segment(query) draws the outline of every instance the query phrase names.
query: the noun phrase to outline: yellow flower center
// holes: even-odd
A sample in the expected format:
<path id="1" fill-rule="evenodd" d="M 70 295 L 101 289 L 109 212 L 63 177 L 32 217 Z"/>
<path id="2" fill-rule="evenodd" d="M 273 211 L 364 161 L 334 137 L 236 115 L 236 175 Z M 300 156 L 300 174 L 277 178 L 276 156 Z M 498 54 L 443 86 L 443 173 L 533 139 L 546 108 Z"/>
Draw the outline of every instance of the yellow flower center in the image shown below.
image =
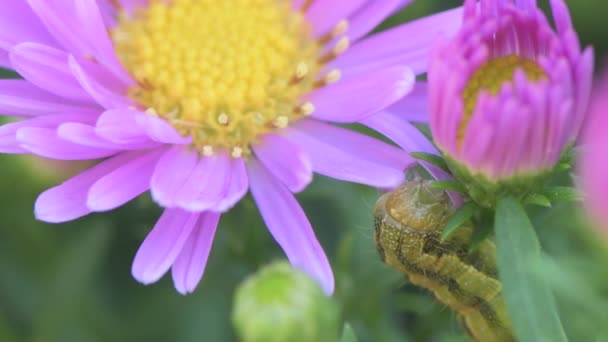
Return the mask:
<path id="1" fill-rule="evenodd" d="M 512 82 L 514 75 L 517 70 L 523 70 L 527 78 L 532 81 L 538 81 L 546 77 L 544 70 L 532 60 L 526 59 L 516 55 L 506 55 L 508 56 L 499 57 L 488 61 L 478 68 L 469 80 L 463 92 L 464 106 L 464 113 L 458 130 L 457 137 L 459 145 L 462 145 L 468 124 L 473 114 L 479 95 L 482 91 L 486 91 L 492 95 L 497 95 L 504 84 L 508 82 Z"/>
<path id="2" fill-rule="evenodd" d="M 128 92 L 129 97 L 150 115 L 157 115 L 167 120 L 185 136 L 192 136 L 194 144 L 202 154 L 209 155 L 216 150 L 228 150 L 235 158 L 249 153 L 249 146 L 259 140 L 260 136 L 287 125 L 315 111 L 312 103 L 302 102 L 302 96 L 314 89 L 339 78 L 338 71 L 331 72 L 319 81 L 316 76 L 327 61 L 320 55 L 323 41 L 314 39 L 302 12 L 292 10 L 290 0 L 175 0 L 169 1 L 151 0 L 149 6 L 138 9 L 134 15 L 121 13 L 116 26 L 111 33 L 119 59 L 137 82 Z"/>

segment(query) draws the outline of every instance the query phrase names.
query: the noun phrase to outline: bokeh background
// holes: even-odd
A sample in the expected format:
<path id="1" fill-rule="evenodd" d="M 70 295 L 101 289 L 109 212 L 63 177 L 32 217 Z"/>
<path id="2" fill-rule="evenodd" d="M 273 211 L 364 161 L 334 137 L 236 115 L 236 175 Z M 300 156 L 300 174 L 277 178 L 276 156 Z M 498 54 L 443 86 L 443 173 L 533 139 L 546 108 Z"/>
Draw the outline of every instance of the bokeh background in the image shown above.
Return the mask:
<path id="1" fill-rule="evenodd" d="M 284 256 L 267 231 L 251 199 L 247 198 L 222 218 L 204 278 L 194 294 L 182 297 L 173 288 L 170 276 L 151 286 L 140 285 L 130 275 L 131 262 L 139 245 L 160 214 L 160 210 L 146 194 L 122 208 L 109 213 L 95 214 L 68 224 L 53 225 L 37 222 L 33 216 L 33 205 L 38 193 L 86 167 L 86 163 L 60 163 L 23 156 L 0 155 L 0 341 L 64 342 L 75 341 L 237 341 L 230 319 L 233 291 L 243 279 L 260 267 Z M 333 266 L 337 285 L 335 300 L 341 308 L 344 319 L 350 323 L 361 341 L 467 341 L 457 316 L 427 292 L 411 285 L 399 274 L 381 263 L 373 245 L 371 210 L 379 194 L 377 190 L 315 176 L 313 184 L 299 197 Z M 577 204 L 565 203 L 550 209 L 530 209 L 544 248 L 551 260 L 537 270 L 555 286 L 562 319 L 571 341 L 608 341 L 608 242 L 591 229 Z M 598 65 L 604 60 L 608 45 L 608 3 L 604 0 L 569 0 L 569 5 L 582 42 L 596 46 Z M 443 9 L 458 6 L 460 1 L 420 0 L 383 24 L 379 30 Z M 0 70 L 0 77 L 17 77 L 11 73 Z"/>

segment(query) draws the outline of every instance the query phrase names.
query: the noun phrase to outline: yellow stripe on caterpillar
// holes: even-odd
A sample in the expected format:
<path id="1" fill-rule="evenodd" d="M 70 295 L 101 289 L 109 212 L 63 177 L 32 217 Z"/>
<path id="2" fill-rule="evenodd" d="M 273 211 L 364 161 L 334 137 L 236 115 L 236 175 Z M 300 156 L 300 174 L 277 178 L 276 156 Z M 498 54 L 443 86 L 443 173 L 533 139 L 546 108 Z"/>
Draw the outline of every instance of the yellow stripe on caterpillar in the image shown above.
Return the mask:
<path id="1" fill-rule="evenodd" d="M 477 341 L 490 342 L 502 342 L 515 341 L 512 328 L 501 293 L 501 284 L 497 277 L 495 244 L 486 239 L 474 253 L 468 253 L 468 245 L 473 231 L 470 226 L 462 227 L 446 241 L 442 242 L 440 235 L 449 217 L 454 210 L 445 192 L 429 187 L 429 181 L 417 179 L 406 183 L 399 188 L 382 196 L 377 202 L 374 210 L 376 247 L 383 261 L 408 277 L 412 283 L 431 290 L 438 299 L 461 315 L 468 333 Z"/>

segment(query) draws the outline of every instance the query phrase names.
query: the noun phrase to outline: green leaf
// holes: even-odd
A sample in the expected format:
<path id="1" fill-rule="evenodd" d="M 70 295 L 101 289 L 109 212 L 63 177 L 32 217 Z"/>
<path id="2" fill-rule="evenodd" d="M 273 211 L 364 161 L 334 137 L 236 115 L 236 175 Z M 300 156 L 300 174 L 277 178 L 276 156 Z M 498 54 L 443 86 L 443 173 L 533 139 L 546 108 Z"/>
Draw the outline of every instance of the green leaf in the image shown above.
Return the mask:
<path id="1" fill-rule="evenodd" d="M 469 253 L 475 253 L 479 247 L 484 240 L 489 237 L 493 230 L 492 224 L 483 224 L 476 226 L 471 239 L 468 250 Z"/>
<path id="2" fill-rule="evenodd" d="M 474 202 L 468 202 L 461 207 L 451 216 L 446 225 L 443 231 L 441 236 L 441 240 L 444 241 L 450 237 L 452 233 L 456 231 L 460 227 L 467 221 L 471 218 L 477 209 L 477 207 Z"/>
<path id="3" fill-rule="evenodd" d="M 429 163 L 434 165 L 447 172 L 451 172 L 450 171 L 447 165 L 442 157 L 438 155 L 429 153 L 421 152 L 413 152 L 409 155 L 416 159 L 428 162 Z"/>
<path id="4" fill-rule="evenodd" d="M 543 190 L 543 195 L 547 197 L 551 201 L 578 201 L 582 199 L 581 194 L 575 188 L 566 186 L 551 186 Z"/>
<path id="5" fill-rule="evenodd" d="M 545 207 L 551 207 L 551 200 L 546 196 L 542 194 L 538 194 L 534 193 L 536 194 L 531 194 L 527 196 L 524 200 L 525 205 L 526 204 L 531 204 L 540 206 Z"/>
<path id="6" fill-rule="evenodd" d="M 549 341 L 553 342 L 568 341 L 559 318 L 554 296 L 544 280 L 533 275 L 533 268 L 541 258 L 541 248 L 535 231 L 526 213 L 519 202 L 512 197 L 506 197 L 499 200 L 495 220 L 495 229 L 497 249 L 497 260 L 500 277 L 503 284 L 503 293 L 516 335 L 520 341 Z"/>
<path id="7" fill-rule="evenodd" d="M 444 180 L 440 181 L 435 181 L 431 182 L 429 186 L 432 188 L 447 191 L 455 191 L 461 193 L 466 193 L 466 190 L 461 183 L 455 180 Z"/>
<path id="8" fill-rule="evenodd" d="M 342 336 L 340 341 L 343 342 L 357 342 L 358 340 L 354 331 L 350 325 L 351 324 L 346 323 L 344 326 Z"/>

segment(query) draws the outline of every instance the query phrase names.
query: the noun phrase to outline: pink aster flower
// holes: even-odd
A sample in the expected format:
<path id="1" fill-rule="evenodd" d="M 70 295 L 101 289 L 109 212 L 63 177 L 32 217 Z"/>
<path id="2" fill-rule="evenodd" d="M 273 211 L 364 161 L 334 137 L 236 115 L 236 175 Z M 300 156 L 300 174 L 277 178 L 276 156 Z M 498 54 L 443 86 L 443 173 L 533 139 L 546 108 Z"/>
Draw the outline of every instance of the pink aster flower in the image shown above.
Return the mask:
<path id="1" fill-rule="evenodd" d="M 602 80 L 598 85 L 595 91 L 588 118 L 585 124 L 584 134 L 583 138 L 584 146 L 580 160 L 582 189 L 585 194 L 585 202 L 598 226 L 608 234 L 608 136 L 606 133 L 608 126 L 608 73 L 605 72 Z"/>
<path id="2" fill-rule="evenodd" d="M 268 228 L 292 264 L 318 280 L 328 294 L 333 291 L 333 276 L 327 260 L 306 217 L 292 194 L 306 188 L 314 172 L 334 178 L 385 188 L 397 185 L 402 179 L 402 170 L 412 161 L 394 147 L 334 124 L 360 121 L 394 103 L 412 90 L 415 70 L 424 69 L 430 41 L 441 31 L 454 31 L 461 23 L 458 9 L 438 14 L 369 38 L 364 38 L 378 23 L 411 0 L 295 0 L 291 1 L 261 0 L 199 1 L 185 0 L 32 0 L 3 2 L 0 18 L 0 64 L 19 73 L 25 80 L 0 80 L 0 113 L 24 118 L 0 128 L 0 151 L 7 153 L 29 153 L 60 160 L 102 159 L 96 166 L 41 194 L 34 209 L 38 219 L 54 223 L 72 220 L 91 213 L 111 210 L 150 190 L 154 200 L 166 209 L 136 254 L 132 269 L 133 276 L 145 285 L 156 281 L 170 269 L 178 292 L 191 293 L 201 279 L 220 217 L 250 190 Z"/>
<path id="3" fill-rule="evenodd" d="M 486 191 L 497 191 L 494 185 L 514 178 L 523 179 L 549 172 L 557 162 L 568 144 L 573 142 L 585 117 L 591 87 L 593 67 L 593 52 L 590 47 L 582 50 L 564 0 L 550 0 L 556 30 L 549 22 L 534 0 L 466 0 L 463 26 L 454 38 L 440 40 L 434 48 L 428 70 L 430 109 L 430 125 L 436 145 L 444 154 L 456 176 L 468 184 L 471 179 L 482 180 L 493 188 Z"/>

